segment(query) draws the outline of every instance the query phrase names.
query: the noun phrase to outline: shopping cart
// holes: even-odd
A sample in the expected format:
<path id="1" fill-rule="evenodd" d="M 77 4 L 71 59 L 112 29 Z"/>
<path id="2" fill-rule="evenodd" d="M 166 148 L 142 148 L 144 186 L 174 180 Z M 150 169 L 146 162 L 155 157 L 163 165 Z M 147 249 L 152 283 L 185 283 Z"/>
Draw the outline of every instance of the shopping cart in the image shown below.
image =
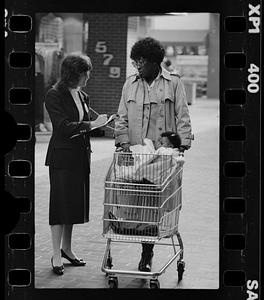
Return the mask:
<path id="1" fill-rule="evenodd" d="M 135 154 L 124 152 L 115 152 L 105 180 L 104 214 L 103 217 L 103 236 L 107 238 L 106 248 L 101 268 L 108 278 L 108 283 L 110 288 L 118 288 L 118 275 L 139 278 L 150 278 L 150 288 L 160 288 L 158 278 L 177 257 L 179 257 L 177 262 L 178 282 L 182 279 L 185 266 L 183 259 L 183 243 L 178 228 L 179 214 L 182 203 L 182 188 L 183 158 L 176 161 L 171 155 L 139 154 Z M 146 272 L 130 270 L 122 270 L 113 268 L 113 260 L 111 254 L 111 243 L 152 243 L 156 245 L 171 246 L 173 250 L 173 255 L 164 265 L 159 271 L 151 272 Z M 166 238 L 166 242 L 160 242 L 162 238 Z M 178 241 L 177 245 L 174 240 L 175 235 Z M 167 242 L 171 239 L 171 243 Z"/>

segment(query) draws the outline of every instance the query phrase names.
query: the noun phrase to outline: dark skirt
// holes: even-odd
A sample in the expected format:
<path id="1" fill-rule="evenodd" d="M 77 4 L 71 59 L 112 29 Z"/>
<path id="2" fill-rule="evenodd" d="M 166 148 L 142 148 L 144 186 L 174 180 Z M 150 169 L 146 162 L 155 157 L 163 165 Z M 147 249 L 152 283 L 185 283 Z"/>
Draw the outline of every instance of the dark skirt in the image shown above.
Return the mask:
<path id="1" fill-rule="evenodd" d="M 89 173 L 83 170 L 75 169 L 61 169 L 49 167 L 50 184 L 50 194 L 49 217 L 49 225 L 68 224 L 77 224 L 84 223 L 89 221 Z"/>

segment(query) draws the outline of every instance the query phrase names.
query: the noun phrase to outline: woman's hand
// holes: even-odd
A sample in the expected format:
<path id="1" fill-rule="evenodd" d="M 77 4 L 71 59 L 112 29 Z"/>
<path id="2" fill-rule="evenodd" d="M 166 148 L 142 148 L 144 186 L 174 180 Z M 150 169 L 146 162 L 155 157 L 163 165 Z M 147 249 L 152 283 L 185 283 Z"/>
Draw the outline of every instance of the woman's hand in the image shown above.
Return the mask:
<path id="1" fill-rule="evenodd" d="M 100 127 L 107 122 L 107 114 L 100 114 L 95 121 L 92 121 L 90 122 L 91 124 L 92 129 L 94 127 Z"/>

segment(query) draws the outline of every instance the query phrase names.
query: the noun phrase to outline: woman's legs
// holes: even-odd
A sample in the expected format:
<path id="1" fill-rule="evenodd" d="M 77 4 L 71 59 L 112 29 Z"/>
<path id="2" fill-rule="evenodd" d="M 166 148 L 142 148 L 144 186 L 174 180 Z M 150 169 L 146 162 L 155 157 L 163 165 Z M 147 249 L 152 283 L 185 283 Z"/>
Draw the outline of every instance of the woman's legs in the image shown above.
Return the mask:
<path id="1" fill-rule="evenodd" d="M 144 271 L 149 272 L 151 271 L 152 262 L 152 258 L 154 254 L 153 250 L 154 246 L 154 244 L 152 243 L 144 243 L 143 241 L 142 246 L 142 250 L 141 259 L 139 263 L 138 268 L 140 271 Z"/>
<path id="2" fill-rule="evenodd" d="M 71 258 L 73 259 L 78 258 L 72 250 L 72 238 L 73 224 L 64 224 L 63 227 L 62 244 L 62 248 L 67 255 Z"/>
<path id="3" fill-rule="evenodd" d="M 56 266 L 60 266 L 62 265 L 61 254 L 60 247 L 61 249 L 61 244 L 63 229 L 63 225 L 51 225 L 51 232 L 53 251 L 53 265 Z"/>

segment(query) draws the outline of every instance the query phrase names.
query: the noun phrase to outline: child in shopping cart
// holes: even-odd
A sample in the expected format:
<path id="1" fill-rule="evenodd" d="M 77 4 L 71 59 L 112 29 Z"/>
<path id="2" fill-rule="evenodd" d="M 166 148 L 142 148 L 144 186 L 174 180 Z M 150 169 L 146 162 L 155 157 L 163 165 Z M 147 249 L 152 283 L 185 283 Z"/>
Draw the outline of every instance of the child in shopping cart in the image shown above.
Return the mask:
<path id="1" fill-rule="evenodd" d="M 121 163 L 116 166 L 116 178 L 123 180 L 151 182 L 158 185 L 163 179 L 166 174 L 170 172 L 171 168 L 180 162 L 184 162 L 184 159 L 179 151 L 181 143 L 181 137 L 176 133 L 171 131 L 167 131 L 162 133 L 155 147 L 151 139 L 145 138 L 144 141 L 144 145 L 138 144 L 130 147 L 130 153 L 124 153 L 124 161 L 121 160 Z M 132 163 L 126 163 L 132 161 Z"/>
<path id="2" fill-rule="evenodd" d="M 178 134 L 171 131 L 167 131 L 163 133 L 162 132 L 159 142 L 161 146 L 156 150 L 156 154 L 167 155 L 179 155 L 179 151 L 181 144 L 181 139 L 179 135 Z"/>
<path id="3" fill-rule="evenodd" d="M 130 151 L 134 153 L 140 153 L 144 154 L 148 153 L 151 154 L 172 155 L 179 155 L 179 151 L 181 144 L 181 140 L 180 136 L 176 133 L 172 131 L 167 131 L 162 133 L 160 137 L 156 146 L 156 148 L 153 143 L 150 139 L 146 138 L 144 140 L 144 145 L 138 144 L 131 146 L 130 147 Z"/>

